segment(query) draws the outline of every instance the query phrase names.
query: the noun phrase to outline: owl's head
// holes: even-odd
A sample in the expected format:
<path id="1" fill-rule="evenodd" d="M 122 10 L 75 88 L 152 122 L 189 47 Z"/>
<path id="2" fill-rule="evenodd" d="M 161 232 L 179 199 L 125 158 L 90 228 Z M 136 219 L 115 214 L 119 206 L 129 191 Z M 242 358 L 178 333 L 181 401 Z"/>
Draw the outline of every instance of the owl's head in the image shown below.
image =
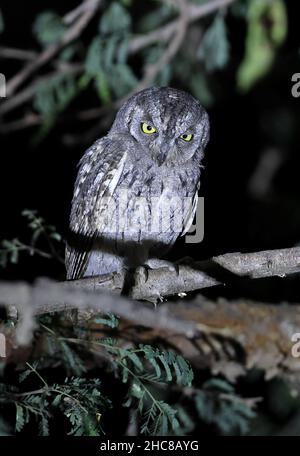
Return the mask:
<path id="1" fill-rule="evenodd" d="M 112 133 L 129 133 L 139 144 L 158 166 L 164 164 L 168 166 L 182 164 L 196 155 L 200 158 L 209 138 L 209 121 L 207 113 L 198 101 L 191 95 L 183 91 L 167 87 L 153 87 L 144 90 L 134 95 L 122 106 L 117 115 L 111 130 Z"/>

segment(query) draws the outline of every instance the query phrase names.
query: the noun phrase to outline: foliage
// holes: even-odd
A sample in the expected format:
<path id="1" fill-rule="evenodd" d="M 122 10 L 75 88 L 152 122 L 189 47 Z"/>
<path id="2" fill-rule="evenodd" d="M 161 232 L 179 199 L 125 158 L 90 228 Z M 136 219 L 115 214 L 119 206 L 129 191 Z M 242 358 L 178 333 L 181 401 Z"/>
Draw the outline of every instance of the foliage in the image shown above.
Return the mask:
<path id="1" fill-rule="evenodd" d="M 35 35 L 38 40 L 43 46 L 55 43 L 61 39 L 66 29 L 60 16 L 54 12 L 50 11 L 46 11 L 48 12 L 44 12 L 37 16 L 36 20 L 33 26 L 33 31 Z"/>
<path id="2" fill-rule="evenodd" d="M 105 103 L 111 101 L 112 95 L 116 97 L 120 97 L 131 91 L 138 82 L 131 68 L 127 63 L 127 57 L 128 43 L 131 26 L 131 17 L 124 7 L 117 2 L 113 2 L 101 17 L 99 24 L 99 35 L 94 38 L 88 48 L 85 63 L 86 74 L 94 81 L 95 87 L 100 98 Z"/>
<path id="3" fill-rule="evenodd" d="M 249 420 L 255 417 L 255 414 L 244 401 L 235 395 L 235 392 L 233 386 L 224 381 L 217 379 L 211 379 L 203 384 L 202 389 L 195 394 L 195 402 L 197 413 L 202 420 L 210 424 L 214 424 L 222 435 L 236 433 L 240 435 L 245 435 L 249 430 Z"/>
<path id="4" fill-rule="evenodd" d="M 239 88 L 244 91 L 249 90 L 254 85 L 256 81 L 263 77 L 270 69 L 276 55 L 277 48 L 284 42 L 287 32 L 287 16 L 285 4 L 282 0 L 254 0 L 249 4 L 248 17 L 248 29 L 246 43 L 246 51 L 244 59 L 238 71 L 237 78 Z"/>
<path id="5" fill-rule="evenodd" d="M 233 387 L 224 381 L 214 379 L 205 383 L 202 388 L 193 388 L 194 374 L 190 364 L 181 356 L 170 351 L 147 345 L 140 344 L 136 347 L 125 348 L 119 344 L 118 340 L 109 337 L 93 341 L 76 337 L 64 337 L 62 327 L 57 334 L 51 327 L 41 324 L 41 330 L 47 337 L 49 351 L 37 361 L 27 362 L 19 377 L 17 386 L 0 383 L 0 407 L 2 411 L 10 404 L 14 404 L 16 412 L 15 419 L 15 433 L 26 431 L 26 425 L 37 426 L 39 435 L 49 435 L 57 417 L 63 415 L 69 422 L 68 435 L 99 435 L 106 430 L 106 411 L 113 407 L 113 400 L 101 392 L 101 378 L 88 378 L 88 371 L 84 365 L 90 350 L 107 360 L 106 369 L 101 371 L 101 376 L 112 375 L 126 386 L 127 391 L 122 406 L 131 410 L 131 420 L 135 421 L 139 434 L 154 435 L 187 435 L 195 429 L 195 422 L 191 408 L 195 407 L 202 421 L 215 423 L 223 434 L 238 430 L 241 434 L 247 431 L 248 421 L 255 415 L 249 408 L 235 397 Z M 46 379 L 42 372 L 54 365 L 64 367 L 69 374 L 61 384 Z M 172 388 L 179 388 L 180 392 L 187 388 L 192 388 L 192 392 L 188 397 L 190 404 L 183 407 L 180 403 L 180 394 L 175 400 L 168 401 L 169 393 L 168 383 Z M 39 386 L 31 391 L 24 391 L 23 383 L 28 385 L 32 375 L 37 379 Z M 47 316 L 42 319 L 48 321 L 48 325 L 60 328 L 54 317 Z M 103 324 L 111 328 L 111 315 L 102 319 Z M 230 399 L 220 397 L 225 392 L 230 395 Z M 83 352 L 75 351 L 73 347 L 82 347 Z"/>
<path id="6" fill-rule="evenodd" d="M 199 59 L 203 61 L 206 69 L 209 72 L 222 69 L 228 63 L 229 57 L 229 43 L 227 38 L 226 25 L 223 16 L 219 14 L 216 16 L 211 25 L 207 30 L 202 38 L 197 54 Z"/>
<path id="7" fill-rule="evenodd" d="M 34 100 L 34 108 L 49 121 L 59 113 L 65 109 L 68 104 L 77 93 L 78 87 L 75 79 L 72 74 L 65 74 L 64 73 L 55 75 L 48 80 L 38 84 L 36 94 Z"/>
<path id="8" fill-rule="evenodd" d="M 168 49 L 168 40 L 154 40 L 143 46 L 131 57 L 130 46 L 136 36 L 144 37 L 167 25 L 178 16 L 178 10 L 173 2 L 152 0 L 144 4 L 141 14 L 136 3 L 129 0 L 116 1 L 100 3 L 94 19 L 89 26 L 89 32 L 80 36 L 67 46 L 62 46 L 61 50 L 49 64 L 49 74 L 35 81 L 31 106 L 41 117 L 41 126 L 34 137 L 33 144 L 39 143 L 54 128 L 64 112 L 71 113 L 71 106 L 82 93 L 88 95 L 80 100 L 95 100 L 94 106 L 86 105 L 84 109 L 94 108 L 101 104 L 109 104 L 131 94 L 143 79 L 144 70 L 150 65 L 154 65 Z M 173 85 L 182 86 L 193 93 L 205 106 L 210 107 L 218 98 L 218 81 L 212 78 L 213 73 L 226 70 L 231 61 L 231 44 L 229 38 L 228 17 L 233 17 L 244 21 L 248 30 L 245 39 L 245 54 L 243 60 L 237 67 L 237 88 L 242 91 L 247 91 L 270 70 L 278 49 L 283 42 L 287 32 L 287 23 L 285 7 L 283 0 L 236 0 L 226 9 L 219 9 L 207 19 L 196 23 L 187 34 L 182 46 L 171 61 L 159 68 L 152 81 L 152 85 Z M 61 15 L 54 10 L 40 12 L 35 18 L 32 31 L 39 45 L 46 48 L 61 41 L 72 25 Z M 188 0 L 186 7 L 191 3 L 198 5 L 205 4 L 206 0 Z M 0 33 L 3 28 L 3 20 L 0 12 Z"/>
<path id="9" fill-rule="evenodd" d="M 57 247 L 57 244 L 59 246 L 62 240 L 61 236 L 53 225 L 47 224 L 44 219 L 37 214 L 37 211 L 26 209 L 22 211 L 22 215 L 26 220 L 27 226 L 31 233 L 28 244 L 23 242 L 17 238 L 10 240 L 2 240 L 0 244 L 0 264 L 4 269 L 9 263 L 16 264 L 19 262 L 19 256 L 20 252 L 27 252 L 30 256 L 37 255 L 47 259 L 55 258 L 61 262 L 64 262 Z M 45 244 L 47 248 L 43 248 Z M 41 244 L 41 249 L 38 245 Z"/>
<path id="10" fill-rule="evenodd" d="M 3 15 L 0 9 L 0 33 L 1 33 L 3 32 L 5 27 L 4 24 L 4 23 Z"/>
<path id="11" fill-rule="evenodd" d="M 110 406 L 110 402 L 100 393 L 100 382 L 97 378 L 89 380 L 76 377 L 66 378 L 63 384 L 57 384 L 49 385 L 41 376 L 37 370 L 37 362 L 33 365 L 27 363 L 28 369 L 25 370 L 20 377 L 20 382 L 24 381 L 30 374 L 35 373 L 42 382 L 44 387 L 32 392 L 20 393 L 15 391 L 11 392 L 11 399 L 14 403 L 16 408 L 16 420 L 15 429 L 17 433 L 22 431 L 25 425 L 33 418 L 38 422 L 39 435 L 47 436 L 50 432 L 49 425 L 57 409 L 69 420 L 71 426 L 68 434 L 77 436 L 84 435 L 94 436 L 102 433 L 102 429 L 100 425 L 101 412 L 105 409 Z"/>

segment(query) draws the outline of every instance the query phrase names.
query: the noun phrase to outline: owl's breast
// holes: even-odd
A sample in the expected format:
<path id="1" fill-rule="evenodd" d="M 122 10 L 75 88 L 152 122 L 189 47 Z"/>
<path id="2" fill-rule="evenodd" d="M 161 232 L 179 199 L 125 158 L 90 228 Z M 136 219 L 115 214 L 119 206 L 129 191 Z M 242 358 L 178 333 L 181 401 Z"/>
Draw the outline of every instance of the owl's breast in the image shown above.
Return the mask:
<path id="1" fill-rule="evenodd" d="M 118 231 L 116 237 L 121 250 L 122 243 L 126 244 L 131 242 L 146 243 L 150 249 L 155 247 L 160 249 L 172 245 L 183 230 L 184 221 L 191 206 L 196 190 L 198 179 L 193 176 L 189 176 L 188 170 L 164 169 L 158 172 L 150 163 L 143 162 L 138 167 L 138 163 L 133 164 L 127 163 L 121 176 L 115 194 L 115 202 L 117 209 L 117 220 Z"/>

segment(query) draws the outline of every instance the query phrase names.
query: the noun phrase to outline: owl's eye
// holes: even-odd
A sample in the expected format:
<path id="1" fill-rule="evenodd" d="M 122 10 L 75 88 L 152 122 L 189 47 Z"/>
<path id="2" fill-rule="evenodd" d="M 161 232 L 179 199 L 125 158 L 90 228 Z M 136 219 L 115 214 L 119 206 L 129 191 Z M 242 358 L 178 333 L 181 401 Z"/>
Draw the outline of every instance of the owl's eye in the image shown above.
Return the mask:
<path id="1" fill-rule="evenodd" d="M 158 130 L 153 126 L 152 125 L 145 123 L 147 122 L 143 122 L 142 124 L 141 122 L 141 129 L 143 133 L 148 134 L 152 134 L 156 132 Z"/>
<path id="2" fill-rule="evenodd" d="M 187 142 L 189 142 L 193 139 L 193 135 L 191 134 L 183 134 L 179 137 L 182 139 Z"/>

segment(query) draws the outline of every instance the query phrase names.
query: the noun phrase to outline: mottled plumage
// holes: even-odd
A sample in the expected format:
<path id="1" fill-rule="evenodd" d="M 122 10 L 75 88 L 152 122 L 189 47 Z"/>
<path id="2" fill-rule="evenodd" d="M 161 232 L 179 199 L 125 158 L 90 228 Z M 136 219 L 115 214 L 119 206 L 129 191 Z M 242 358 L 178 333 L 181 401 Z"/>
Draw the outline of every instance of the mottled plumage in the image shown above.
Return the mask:
<path id="1" fill-rule="evenodd" d="M 160 258 L 174 243 L 177 237 L 185 233 L 192 223 L 197 204 L 197 194 L 200 183 L 201 160 L 209 135 L 209 123 L 207 114 L 198 101 L 185 92 L 169 88 L 149 88 L 132 96 L 120 109 L 108 134 L 94 143 L 92 147 L 86 151 L 79 164 L 79 170 L 75 186 L 70 219 L 70 237 L 67 248 L 66 261 L 68 279 L 104 274 L 120 270 L 123 266 L 134 267 L 144 264 L 151 258 Z M 179 219 L 181 226 L 175 226 Z"/>

